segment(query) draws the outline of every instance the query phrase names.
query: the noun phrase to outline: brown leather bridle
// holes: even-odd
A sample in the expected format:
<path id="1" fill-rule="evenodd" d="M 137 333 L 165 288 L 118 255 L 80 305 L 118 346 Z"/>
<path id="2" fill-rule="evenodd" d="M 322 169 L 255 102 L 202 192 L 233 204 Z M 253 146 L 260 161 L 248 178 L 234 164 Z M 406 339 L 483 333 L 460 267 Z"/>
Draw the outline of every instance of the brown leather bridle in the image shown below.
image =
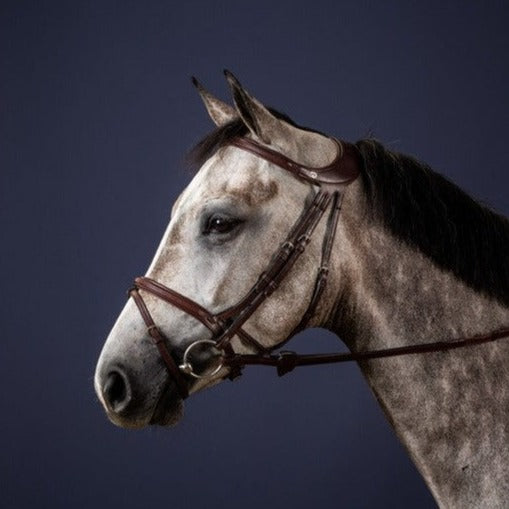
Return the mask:
<path id="1" fill-rule="evenodd" d="M 242 327 L 255 311 L 279 286 L 306 248 L 315 229 L 326 210 L 330 207 L 329 215 L 322 243 L 322 252 L 314 287 L 308 307 L 298 324 L 283 343 L 305 328 L 315 311 L 326 286 L 331 252 L 335 237 L 344 191 L 360 174 L 360 156 L 355 146 L 334 139 L 338 152 L 333 162 L 325 167 L 313 168 L 300 164 L 273 150 L 248 138 L 235 138 L 229 144 L 247 151 L 284 169 L 300 180 L 308 182 L 318 189 L 311 203 L 305 207 L 286 239 L 272 257 L 266 269 L 247 293 L 238 303 L 218 313 L 213 314 L 193 300 L 148 277 L 137 277 L 129 293 L 137 306 L 152 338 L 182 398 L 188 397 L 188 377 L 205 378 L 214 376 L 224 367 L 229 368 L 226 376 L 233 379 L 240 375 L 242 368 L 247 365 L 260 365 L 275 366 L 280 376 L 292 371 L 296 366 L 366 360 L 417 353 L 440 351 L 489 342 L 509 335 L 509 327 L 486 335 L 428 344 L 422 344 L 363 352 L 301 355 L 291 352 L 270 353 L 282 344 L 267 348 L 245 331 Z M 186 348 L 182 364 L 178 364 L 168 347 L 169 342 L 155 323 L 141 295 L 140 289 L 182 310 L 202 323 L 211 333 L 211 338 L 194 341 Z M 220 354 L 220 362 L 214 370 L 205 374 L 197 374 L 189 361 L 191 351 L 199 345 L 213 346 Z M 235 353 L 230 343 L 234 336 L 258 353 L 245 355 Z"/>

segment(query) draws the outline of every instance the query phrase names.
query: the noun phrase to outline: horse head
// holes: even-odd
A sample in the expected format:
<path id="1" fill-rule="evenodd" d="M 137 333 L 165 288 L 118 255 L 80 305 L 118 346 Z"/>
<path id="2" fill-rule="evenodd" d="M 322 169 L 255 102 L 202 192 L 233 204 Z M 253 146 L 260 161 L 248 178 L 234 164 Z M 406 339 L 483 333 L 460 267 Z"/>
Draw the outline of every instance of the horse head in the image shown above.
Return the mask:
<path id="1" fill-rule="evenodd" d="M 246 91 L 231 73 L 225 72 L 233 96 L 234 108 L 217 99 L 193 79 L 208 112 L 218 128 L 198 146 L 204 164 L 174 204 L 170 222 L 145 277 L 137 279 L 136 286 L 107 339 L 96 368 L 95 381 L 96 392 L 112 422 L 124 427 L 140 427 L 150 424 L 173 425 L 181 417 L 184 397 L 235 375 L 237 370 L 221 362 L 225 351 L 237 354 L 270 351 L 288 339 L 301 323 L 317 285 L 317 273 L 324 247 L 321 240 L 330 226 L 322 211 L 314 216 L 312 229 L 303 230 L 305 244 L 281 277 L 275 275 L 261 291 L 264 299 L 250 298 L 276 257 L 285 256 L 289 233 L 303 224 L 306 211 L 329 205 L 332 193 L 325 193 L 321 205 L 315 203 L 320 186 L 313 168 L 326 168 L 344 155 L 341 143 L 317 132 L 301 128 L 284 116 L 266 107 Z M 335 305 L 339 286 L 336 282 L 320 294 L 320 305 L 309 312 L 304 325 L 318 325 L 326 322 Z M 249 140 L 250 146 L 239 146 L 238 139 Z M 303 174 L 292 173 L 292 164 Z M 249 318 L 245 319 L 245 307 L 249 307 Z M 219 336 L 222 348 L 217 347 Z"/>

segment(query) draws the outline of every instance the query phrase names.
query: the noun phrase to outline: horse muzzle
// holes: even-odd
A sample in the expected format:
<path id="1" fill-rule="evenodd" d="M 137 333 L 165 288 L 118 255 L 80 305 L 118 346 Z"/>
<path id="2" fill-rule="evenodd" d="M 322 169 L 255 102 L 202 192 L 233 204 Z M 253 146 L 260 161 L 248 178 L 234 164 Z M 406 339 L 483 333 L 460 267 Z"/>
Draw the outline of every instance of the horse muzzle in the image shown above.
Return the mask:
<path id="1" fill-rule="evenodd" d="M 113 363 L 104 362 L 99 365 L 95 377 L 95 389 L 110 421 L 121 427 L 130 428 L 140 428 L 151 424 L 162 425 L 172 425 L 179 421 L 183 412 L 183 400 L 180 391 L 172 377 L 168 376 L 165 369 L 159 365 L 141 372 L 137 369 L 128 367 L 117 362 Z"/>

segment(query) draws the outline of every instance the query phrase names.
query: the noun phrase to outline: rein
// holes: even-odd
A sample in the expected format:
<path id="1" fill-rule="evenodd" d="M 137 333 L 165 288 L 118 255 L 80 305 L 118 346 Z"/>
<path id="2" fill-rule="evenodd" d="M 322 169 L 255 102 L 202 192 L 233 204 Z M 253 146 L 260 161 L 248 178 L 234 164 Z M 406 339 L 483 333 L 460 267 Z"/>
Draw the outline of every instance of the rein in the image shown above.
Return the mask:
<path id="1" fill-rule="evenodd" d="M 358 362 L 367 360 L 423 353 L 440 352 L 488 343 L 500 339 L 509 337 L 509 328 L 504 328 L 485 335 L 480 335 L 430 343 L 426 343 L 359 352 L 320 354 L 298 354 L 292 351 L 282 351 L 277 354 L 264 356 L 236 354 L 231 358 L 227 358 L 224 364 L 230 366 L 262 365 L 276 367 L 278 375 L 282 376 L 299 366 L 319 365 L 324 364 L 349 362 L 354 361 Z"/>
<path id="2" fill-rule="evenodd" d="M 148 277 L 137 277 L 129 293 L 137 306 L 150 335 L 179 391 L 180 396 L 185 399 L 188 395 L 189 378 L 209 378 L 218 374 L 223 367 L 230 368 L 227 377 L 233 380 L 239 376 L 246 365 L 275 366 L 280 377 L 300 366 L 357 361 L 429 352 L 437 352 L 486 343 L 509 336 L 509 327 L 488 334 L 445 341 L 361 352 L 300 355 L 294 352 L 283 351 L 277 354 L 271 353 L 281 345 L 267 348 L 241 328 L 257 309 L 279 286 L 306 248 L 316 227 L 326 211 L 330 207 L 326 228 L 322 243 L 322 252 L 312 295 L 307 309 L 298 324 L 283 343 L 305 328 L 314 313 L 326 286 L 329 269 L 329 262 L 337 228 L 344 189 L 360 175 L 359 163 L 360 159 L 356 146 L 332 139 L 337 147 L 337 155 L 333 162 L 325 167 L 315 168 L 302 165 L 273 150 L 247 138 L 234 138 L 230 144 L 268 161 L 291 173 L 295 178 L 311 183 L 318 188 L 313 200 L 304 210 L 292 228 L 285 241 L 274 254 L 266 269 L 247 293 L 238 303 L 216 314 L 211 313 L 196 302 Z M 179 365 L 168 347 L 169 342 L 155 323 L 139 290 L 147 292 L 191 315 L 212 332 L 211 339 L 196 340 L 188 346 Z M 191 353 L 197 347 L 206 345 L 219 351 L 220 363 L 209 372 L 200 374 L 195 371 L 190 361 Z M 257 354 L 238 354 L 233 351 L 231 340 L 236 335 L 241 342 L 255 350 Z"/>

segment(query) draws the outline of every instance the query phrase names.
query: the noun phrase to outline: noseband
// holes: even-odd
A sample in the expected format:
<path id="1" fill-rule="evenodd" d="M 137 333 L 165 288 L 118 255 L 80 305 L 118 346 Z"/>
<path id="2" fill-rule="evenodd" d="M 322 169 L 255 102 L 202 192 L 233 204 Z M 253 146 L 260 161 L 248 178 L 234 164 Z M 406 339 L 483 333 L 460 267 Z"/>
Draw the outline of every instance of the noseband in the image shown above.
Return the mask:
<path id="1" fill-rule="evenodd" d="M 229 368 L 227 376 L 231 379 L 238 377 L 245 365 L 260 365 L 275 366 L 280 376 L 292 371 L 296 366 L 364 360 L 418 353 L 441 351 L 489 342 L 509 335 L 509 327 L 485 335 L 427 344 L 421 344 L 362 352 L 302 355 L 292 352 L 270 353 L 282 344 L 267 349 L 242 328 L 244 324 L 258 308 L 279 286 L 306 248 L 316 227 L 326 211 L 330 208 L 322 246 L 321 259 L 309 305 L 301 320 L 283 343 L 305 328 L 315 311 L 326 286 L 329 268 L 329 262 L 336 232 L 344 191 L 359 175 L 360 156 L 355 146 L 334 139 L 338 152 L 333 162 L 325 167 L 315 168 L 302 165 L 271 149 L 247 138 L 234 138 L 230 144 L 268 161 L 291 173 L 297 179 L 310 183 L 318 189 L 311 203 L 306 206 L 285 240 L 272 257 L 266 269 L 247 293 L 238 303 L 214 315 L 196 302 L 148 277 L 137 277 L 129 294 L 133 299 L 147 327 L 147 331 L 157 348 L 182 398 L 187 398 L 189 376 L 195 378 L 208 378 L 217 375 L 223 367 Z M 147 292 L 192 316 L 210 330 L 212 338 L 194 341 L 186 348 L 180 366 L 168 348 L 169 342 L 155 323 L 139 290 Z M 217 349 L 221 359 L 219 365 L 210 372 L 201 374 L 196 373 L 189 359 L 194 349 L 205 345 Z M 235 353 L 230 343 L 234 336 L 258 353 L 245 355 Z"/>

